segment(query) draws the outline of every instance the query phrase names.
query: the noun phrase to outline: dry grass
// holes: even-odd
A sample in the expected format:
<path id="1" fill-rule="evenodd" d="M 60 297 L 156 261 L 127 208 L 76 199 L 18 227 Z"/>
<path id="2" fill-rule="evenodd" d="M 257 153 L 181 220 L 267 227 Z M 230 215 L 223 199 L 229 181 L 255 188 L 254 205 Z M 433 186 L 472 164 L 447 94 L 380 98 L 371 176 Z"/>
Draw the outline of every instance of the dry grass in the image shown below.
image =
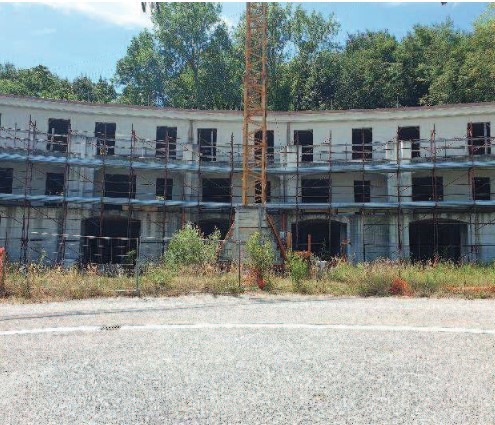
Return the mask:
<path id="1" fill-rule="evenodd" d="M 451 263 L 425 264 L 411 264 L 382 260 L 369 263 L 352 264 L 338 261 L 324 271 L 316 278 L 314 270 L 311 275 L 296 286 L 285 276 L 272 277 L 270 288 L 271 292 L 280 293 L 294 292 L 309 294 L 329 294 L 337 296 L 390 296 L 395 290 L 394 286 L 399 281 L 406 285 L 408 294 L 415 297 L 446 296 L 460 295 L 467 298 L 480 298 L 495 297 L 495 264 L 470 264 L 458 265 Z"/>
<path id="2" fill-rule="evenodd" d="M 20 269 L 17 265 L 10 265 L 7 270 L 5 281 L 5 289 L 8 300 L 21 302 L 28 301 L 34 302 L 51 301 L 59 301 L 71 299 L 84 299 L 89 298 L 115 296 L 119 290 L 134 290 L 134 277 L 125 275 L 114 277 L 102 275 L 94 268 L 88 268 L 81 271 L 75 268 L 70 269 L 56 268 L 46 268 L 33 263 L 24 269 Z"/>
<path id="3" fill-rule="evenodd" d="M 343 284 L 353 288 L 353 292 L 363 296 L 381 296 L 390 295 L 391 286 L 396 279 L 404 280 L 413 296 L 446 296 L 459 293 L 469 296 L 485 297 L 494 296 L 492 292 L 482 289 L 495 286 L 495 267 L 491 264 L 471 264 L 457 265 L 449 262 L 434 264 L 409 264 L 383 260 L 374 262 L 355 265 L 341 262 L 327 271 L 323 278 L 330 286 Z M 481 289 L 471 293 L 467 287 Z"/>
<path id="4" fill-rule="evenodd" d="M 217 294 L 222 294 L 226 293 L 235 294 L 242 291 L 242 287 L 238 285 L 237 270 L 220 270 L 214 267 L 205 267 L 197 268 L 192 266 L 187 268 L 176 270 L 171 270 L 159 265 L 148 266 L 141 279 L 142 294 L 158 296 L 177 296 L 197 292 Z"/>
<path id="5" fill-rule="evenodd" d="M 110 297 L 122 295 L 136 295 L 136 279 L 135 275 L 123 272 L 112 276 L 101 274 L 94 266 L 82 270 L 76 269 L 48 268 L 33 264 L 23 270 L 16 266 L 10 265 L 7 270 L 5 280 L 5 288 L 6 296 L 2 300 L 12 302 L 36 302 L 59 301 L 74 299 L 85 299 L 99 297 Z M 231 294 L 241 292 L 237 280 L 237 273 L 233 271 L 220 272 L 214 268 L 205 268 L 198 270 L 192 269 L 173 271 L 161 266 L 149 265 L 142 273 L 139 278 L 140 294 L 146 296 L 175 296 L 197 292 L 218 294 L 227 293 Z"/>
<path id="6" fill-rule="evenodd" d="M 315 271 L 295 285 L 288 275 L 271 275 L 265 290 L 274 293 L 330 294 L 337 296 L 390 296 L 394 291 L 393 284 L 399 280 L 406 285 L 411 296 L 427 297 L 458 296 L 469 298 L 480 298 L 495 297 L 495 267 L 491 264 L 473 264 L 457 265 L 450 263 L 428 264 L 406 264 L 384 260 L 354 265 L 343 262 L 337 262 L 317 276 Z M 128 275 L 123 272 L 113 277 L 102 275 L 96 268 L 76 269 L 48 268 L 33 264 L 23 270 L 14 265 L 9 265 L 6 275 L 5 286 L 7 296 L 3 298 L 4 302 L 39 302 L 125 295 L 135 295 L 136 280 L 134 275 Z M 239 287 L 237 270 L 235 268 L 225 270 L 210 266 L 198 268 L 192 267 L 185 269 L 172 270 L 159 265 L 148 265 L 142 272 L 140 279 L 141 296 L 175 296 L 192 293 L 237 294 L 244 290 L 257 291 L 255 283 L 249 274 L 244 274 Z"/>

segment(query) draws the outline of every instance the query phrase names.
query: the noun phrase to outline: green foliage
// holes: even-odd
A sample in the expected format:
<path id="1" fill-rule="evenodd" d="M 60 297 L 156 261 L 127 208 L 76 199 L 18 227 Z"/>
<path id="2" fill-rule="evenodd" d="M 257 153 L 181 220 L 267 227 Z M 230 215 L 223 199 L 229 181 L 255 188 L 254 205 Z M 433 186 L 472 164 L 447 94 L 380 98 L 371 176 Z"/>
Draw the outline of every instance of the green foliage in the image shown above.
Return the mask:
<path id="1" fill-rule="evenodd" d="M 146 271 L 145 278 L 151 285 L 155 290 L 156 294 L 164 290 L 169 290 L 172 286 L 172 281 L 176 275 L 174 271 L 166 267 L 155 266 L 150 268 Z"/>
<path id="2" fill-rule="evenodd" d="M 377 275 L 371 275 L 361 282 L 358 287 L 358 291 L 359 295 L 367 297 L 370 296 L 385 296 L 389 295 L 389 293 L 391 282 L 381 276 Z"/>
<path id="3" fill-rule="evenodd" d="M 495 34 L 493 6 L 475 22 L 472 33 L 466 33 L 455 28 L 450 20 L 429 26 L 417 25 L 403 39 L 398 40 L 386 31 L 368 31 L 349 34 L 343 46 L 338 46 L 334 40 L 340 26 L 333 15 L 327 16 L 290 4 L 270 3 L 268 10 L 268 107 L 273 110 L 342 109 L 392 107 L 495 100 L 495 46 L 492 41 Z M 241 100 L 244 59 L 245 24 L 243 15 L 234 31 L 229 32 L 220 19 L 221 7 L 217 4 L 185 4 L 171 3 L 153 11 L 154 33 L 147 32 L 147 41 L 141 46 L 132 44 L 127 56 L 120 61 L 117 70 L 117 79 L 123 87 L 122 100 L 136 102 L 190 108 L 240 108 Z M 125 69 L 122 65 L 128 62 L 132 64 Z"/>
<path id="4" fill-rule="evenodd" d="M 298 255 L 290 251 L 287 255 L 287 264 L 288 268 L 295 290 L 298 291 L 301 289 L 301 282 L 309 276 L 309 264 L 307 260 L 300 255 Z"/>
<path id="5" fill-rule="evenodd" d="M 123 260 L 123 264 L 128 265 L 132 265 L 136 263 L 137 257 L 137 250 L 134 249 L 129 251 L 124 255 Z"/>
<path id="6" fill-rule="evenodd" d="M 456 96 L 449 102 L 464 101 L 461 93 L 449 93 L 449 86 L 443 86 L 448 76 L 457 64 L 459 60 L 461 64 L 464 59 L 464 54 L 461 49 L 465 35 L 454 27 L 452 21 L 448 20 L 443 23 L 429 26 L 417 25 L 402 41 L 397 51 L 397 62 L 401 64 L 401 85 L 403 89 L 401 104 L 408 105 L 422 104 L 427 105 L 441 103 L 452 96 Z"/>
<path id="7" fill-rule="evenodd" d="M 3 64 L 5 65 L 0 64 L 0 93 L 7 94 L 38 97 L 43 98 L 86 101 L 90 102 L 107 103 L 116 100 L 116 92 L 113 84 L 108 81 L 101 78 L 95 83 L 87 77 L 83 76 L 78 77 L 72 82 L 66 79 L 63 79 L 54 74 L 46 67 L 41 65 L 28 69 L 18 69 L 10 63 Z"/>
<path id="8" fill-rule="evenodd" d="M 395 57 L 398 45 L 397 40 L 385 31 L 372 32 L 368 31 L 349 36 L 346 46 L 340 58 L 340 77 L 336 90 L 334 104 L 336 108 L 370 108 L 395 106 L 400 91 L 398 78 L 401 72 L 401 68 Z"/>
<path id="9" fill-rule="evenodd" d="M 182 266 L 200 266 L 215 263 L 217 254 L 218 245 L 220 238 L 220 231 L 217 229 L 206 238 L 197 226 L 187 223 L 184 227 L 173 235 L 170 241 L 164 256 L 165 265 L 173 269 Z"/>
<path id="10" fill-rule="evenodd" d="M 91 81 L 88 77 L 80 76 L 75 79 L 72 83 L 72 90 L 76 100 L 98 103 L 109 103 L 115 100 L 117 95 L 114 86 L 109 82 L 100 77 L 100 79 L 95 83 Z"/>
<path id="11" fill-rule="evenodd" d="M 275 254 L 271 242 L 268 240 L 263 240 L 259 232 L 255 232 L 250 237 L 246 243 L 246 251 L 249 256 L 249 263 L 251 267 L 263 276 L 272 268 L 275 260 Z"/>
<path id="12" fill-rule="evenodd" d="M 339 26 L 335 16 L 308 11 L 292 4 L 269 3 L 267 60 L 268 82 L 268 107 L 272 110 L 305 110 L 371 108 L 470 102 L 495 101 L 495 8 L 492 4 L 474 23 L 471 31 L 466 32 L 456 28 L 451 20 L 431 25 L 416 25 L 400 40 L 384 30 L 358 32 L 348 35 L 342 46 L 336 43 Z M 132 39 L 125 55 L 116 63 L 116 74 L 111 82 L 100 78 L 96 83 L 83 75 L 71 81 L 58 77 L 42 65 L 28 69 L 17 69 L 11 64 L 0 65 L 0 93 L 103 103 L 116 101 L 131 104 L 207 109 L 240 109 L 242 105 L 242 85 L 244 74 L 245 19 L 242 15 L 236 28 L 228 28 L 221 15 L 221 3 L 177 3 L 170 2 L 150 9 L 154 29 L 143 31 Z"/>
<path id="13" fill-rule="evenodd" d="M 121 101 L 128 103 L 186 108 L 213 109 L 232 109 L 239 108 L 241 104 L 241 96 L 242 72 L 237 71 L 242 67 L 242 56 L 235 55 L 231 38 L 226 25 L 221 18 L 221 5 L 216 3 L 178 3 L 161 3 L 159 8 L 154 8 L 151 12 L 154 28 L 153 32 L 145 30 L 132 40 L 125 57 L 118 61 L 115 79 L 116 83 L 122 87 Z"/>
<path id="14" fill-rule="evenodd" d="M 305 11 L 300 5 L 295 7 L 291 4 L 282 5 L 278 3 L 270 3 L 268 9 L 268 36 L 267 49 L 268 93 L 267 100 L 269 109 L 276 110 L 290 110 L 307 109 L 308 105 L 307 96 L 311 97 L 311 90 L 307 90 L 309 85 L 308 81 L 314 71 L 315 66 L 320 62 L 318 57 L 335 48 L 334 39 L 338 29 L 338 24 L 333 15 L 325 17 L 321 13 Z M 244 15 L 236 29 L 234 43 L 242 59 L 245 39 Z M 242 76 L 242 61 L 240 70 Z"/>
<path id="15" fill-rule="evenodd" d="M 156 105 L 158 106 L 166 104 L 165 93 L 169 91 L 169 88 L 165 86 L 167 79 L 167 72 L 166 63 L 163 56 L 159 52 L 159 48 L 152 33 L 146 29 L 132 39 L 127 51 L 126 56 L 118 61 L 116 67 L 115 83 L 123 88 L 119 101 L 125 103 L 141 105 Z"/>

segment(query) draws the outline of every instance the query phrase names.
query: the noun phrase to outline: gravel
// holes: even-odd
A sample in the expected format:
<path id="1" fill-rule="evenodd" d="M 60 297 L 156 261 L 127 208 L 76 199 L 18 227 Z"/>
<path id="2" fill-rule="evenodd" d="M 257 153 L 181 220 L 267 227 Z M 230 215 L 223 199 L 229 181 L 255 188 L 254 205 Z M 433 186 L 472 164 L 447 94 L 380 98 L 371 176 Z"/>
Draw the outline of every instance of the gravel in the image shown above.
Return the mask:
<path id="1" fill-rule="evenodd" d="M 493 335 L 481 334 L 345 329 L 253 328 L 126 330 L 117 325 L 192 323 L 285 323 L 345 324 L 495 329 L 495 300 L 319 298 L 265 296 L 215 297 L 201 296 L 166 299 L 114 299 L 31 305 L 0 305 L 0 330 L 92 325 L 107 326 L 101 331 L 0 336 L 0 424 L 109 424 L 220 423 L 265 424 L 269 423 L 382 424 L 495 424 L 495 339 Z"/>

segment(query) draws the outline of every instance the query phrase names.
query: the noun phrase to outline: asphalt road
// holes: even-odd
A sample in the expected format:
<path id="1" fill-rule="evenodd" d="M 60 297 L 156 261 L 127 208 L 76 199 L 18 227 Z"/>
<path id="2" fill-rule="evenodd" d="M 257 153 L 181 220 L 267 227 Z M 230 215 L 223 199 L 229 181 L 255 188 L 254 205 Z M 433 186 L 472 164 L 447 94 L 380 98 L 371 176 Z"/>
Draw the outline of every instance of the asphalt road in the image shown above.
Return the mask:
<path id="1" fill-rule="evenodd" d="M 34 305 L 0 305 L 0 424 L 138 424 L 191 423 L 294 424 L 495 424 L 495 300 L 467 300 L 320 298 L 262 296 L 222 297 L 201 296 L 164 299 L 110 299 Z"/>

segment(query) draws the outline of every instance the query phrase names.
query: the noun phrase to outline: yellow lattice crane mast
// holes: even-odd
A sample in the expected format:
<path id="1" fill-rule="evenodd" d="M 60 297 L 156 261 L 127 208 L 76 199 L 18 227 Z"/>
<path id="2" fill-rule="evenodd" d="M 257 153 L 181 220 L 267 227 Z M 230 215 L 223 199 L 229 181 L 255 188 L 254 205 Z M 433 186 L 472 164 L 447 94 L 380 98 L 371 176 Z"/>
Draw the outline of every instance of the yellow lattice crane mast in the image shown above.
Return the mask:
<path id="1" fill-rule="evenodd" d="M 259 2 L 248 2 L 246 8 L 246 35 L 245 58 L 244 95 L 243 139 L 243 168 L 242 191 L 242 202 L 244 206 L 257 202 L 263 205 L 266 203 L 267 182 L 266 175 L 267 151 L 266 121 L 267 65 L 267 4 Z"/>

